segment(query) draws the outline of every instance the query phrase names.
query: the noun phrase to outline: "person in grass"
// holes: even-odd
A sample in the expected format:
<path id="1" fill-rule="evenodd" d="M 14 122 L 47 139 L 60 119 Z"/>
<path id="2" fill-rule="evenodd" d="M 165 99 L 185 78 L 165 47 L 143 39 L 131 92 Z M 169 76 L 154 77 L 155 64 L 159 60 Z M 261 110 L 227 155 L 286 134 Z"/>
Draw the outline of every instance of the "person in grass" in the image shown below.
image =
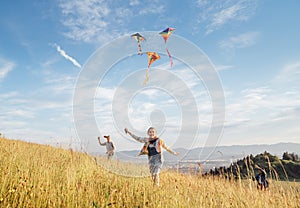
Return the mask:
<path id="1" fill-rule="evenodd" d="M 139 142 L 144 143 L 145 143 L 142 150 L 140 154 L 145 154 L 145 152 L 148 156 L 148 161 L 150 173 L 152 179 L 155 185 L 159 186 L 159 174 L 163 163 L 162 148 L 166 150 L 170 153 L 176 156 L 180 154 L 176 152 L 171 149 L 166 145 L 162 139 L 156 136 L 156 131 L 154 127 L 150 127 L 147 132 L 148 136 L 149 137 L 141 137 L 137 136 L 132 133 L 126 128 L 124 129 L 126 134 L 128 134 L 134 139 Z"/>
<path id="2" fill-rule="evenodd" d="M 106 138 L 107 141 L 102 143 L 101 144 L 100 136 L 98 137 L 98 141 L 101 146 L 106 146 L 107 153 L 106 151 L 107 157 L 108 159 L 112 159 L 112 158 L 114 154 L 115 148 L 114 144 L 111 140 L 110 135 L 106 136 L 103 137 Z"/>
<path id="3" fill-rule="evenodd" d="M 257 181 L 257 189 L 263 190 L 267 190 L 269 183 L 268 185 L 268 181 L 266 177 L 267 177 L 267 173 L 266 173 L 265 169 L 261 168 L 260 167 L 256 165 L 256 169 L 257 168 L 259 172 L 255 177 Z"/>

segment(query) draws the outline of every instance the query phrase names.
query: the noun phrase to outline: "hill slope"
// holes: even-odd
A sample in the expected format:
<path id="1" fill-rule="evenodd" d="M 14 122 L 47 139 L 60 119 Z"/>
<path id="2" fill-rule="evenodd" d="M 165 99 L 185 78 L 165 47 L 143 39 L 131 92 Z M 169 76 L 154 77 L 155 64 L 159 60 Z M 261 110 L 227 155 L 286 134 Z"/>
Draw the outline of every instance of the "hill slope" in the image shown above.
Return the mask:
<path id="1" fill-rule="evenodd" d="M 228 167 L 224 167 L 216 168 L 215 170 L 211 170 L 210 173 L 215 174 L 222 174 L 228 177 L 231 175 L 238 177 L 246 178 L 253 177 L 258 173 L 258 167 L 265 169 L 268 176 L 274 179 L 279 180 L 300 180 L 300 161 L 298 160 L 296 161 L 280 159 L 278 157 L 266 152 L 254 156 L 252 154 L 248 156 L 235 162 Z"/>
<path id="2" fill-rule="evenodd" d="M 149 177 L 124 177 L 120 175 L 111 173 L 104 168 L 104 164 L 125 169 L 122 163 L 115 161 L 108 161 L 102 158 L 98 158 L 96 163 L 94 158 L 87 154 L 40 145 L 0 138 L 0 145 L 0 207 L 123 207 L 296 207 L 300 204 L 299 191 L 299 185 L 274 183 L 272 191 L 268 195 L 268 199 L 260 197 L 262 193 L 256 190 L 254 181 L 242 181 L 232 182 L 225 180 L 215 180 L 209 177 L 205 178 L 169 172 L 161 172 L 161 187 L 153 187 Z M 139 169 L 139 165 L 134 168 Z"/>
<path id="3" fill-rule="evenodd" d="M 283 153 L 287 151 L 290 152 L 294 152 L 300 156 L 300 143 L 278 143 L 276 144 L 270 144 L 242 145 L 221 146 L 213 147 L 207 147 L 188 149 L 180 148 L 175 150 L 181 153 L 179 157 L 173 157 L 172 155 L 166 154 L 165 157 L 166 161 L 171 162 L 177 162 L 177 160 L 197 160 L 201 161 L 206 160 L 213 160 L 220 159 L 224 160 L 228 165 L 231 160 L 239 159 L 251 154 L 254 155 L 259 154 L 266 151 L 273 155 L 281 157 Z M 118 158 L 125 161 L 128 160 L 136 160 L 136 155 L 138 155 L 139 150 L 134 150 L 130 151 L 122 151 L 118 152 Z"/>

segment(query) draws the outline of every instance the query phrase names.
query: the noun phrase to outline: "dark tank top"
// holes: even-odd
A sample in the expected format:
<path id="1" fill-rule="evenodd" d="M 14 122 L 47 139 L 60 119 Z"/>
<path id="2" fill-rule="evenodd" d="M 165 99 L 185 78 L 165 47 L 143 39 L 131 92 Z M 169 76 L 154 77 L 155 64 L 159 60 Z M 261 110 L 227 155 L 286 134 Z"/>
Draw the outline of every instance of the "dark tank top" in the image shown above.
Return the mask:
<path id="1" fill-rule="evenodd" d="M 148 156 L 153 156 L 161 153 L 159 152 L 157 152 L 155 145 L 156 141 L 157 143 L 159 138 L 156 139 L 151 141 L 149 141 L 149 144 L 147 148 L 148 152 Z"/>

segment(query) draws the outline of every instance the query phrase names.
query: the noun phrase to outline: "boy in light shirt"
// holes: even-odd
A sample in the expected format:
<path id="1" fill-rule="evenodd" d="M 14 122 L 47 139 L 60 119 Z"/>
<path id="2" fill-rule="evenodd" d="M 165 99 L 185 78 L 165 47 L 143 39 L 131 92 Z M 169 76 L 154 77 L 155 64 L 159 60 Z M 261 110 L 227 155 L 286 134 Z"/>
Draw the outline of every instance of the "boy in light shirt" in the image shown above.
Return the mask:
<path id="1" fill-rule="evenodd" d="M 103 137 L 106 138 L 107 141 L 102 143 L 101 144 L 100 135 L 98 138 L 99 144 L 102 146 L 106 146 L 106 151 L 107 149 L 106 155 L 107 153 L 107 158 L 110 159 L 113 157 L 115 149 L 115 147 L 113 143 L 110 138 L 110 135 L 106 136 Z"/>

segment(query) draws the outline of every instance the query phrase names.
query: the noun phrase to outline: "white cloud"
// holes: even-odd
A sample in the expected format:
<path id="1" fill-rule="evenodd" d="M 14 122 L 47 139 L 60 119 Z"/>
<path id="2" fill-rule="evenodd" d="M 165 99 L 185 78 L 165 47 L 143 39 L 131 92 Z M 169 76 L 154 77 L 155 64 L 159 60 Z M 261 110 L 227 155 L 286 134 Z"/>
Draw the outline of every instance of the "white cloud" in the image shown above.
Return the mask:
<path id="1" fill-rule="evenodd" d="M 258 38 L 260 34 L 259 32 L 248 32 L 234 37 L 230 37 L 229 39 L 219 42 L 219 46 L 222 48 L 243 48 L 248 47 L 255 44 L 256 43 Z"/>
<path id="2" fill-rule="evenodd" d="M 66 25 L 67 32 L 64 33 L 67 37 L 76 40 L 82 40 L 86 42 L 90 42 L 99 35 L 105 28 L 106 30 L 108 24 L 106 18 L 111 12 L 107 5 L 107 3 L 103 1 L 94 1 L 86 0 L 84 1 L 79 0 L 75 1 L 64 1 L 60 6 L 62 10 L 62 13 L 64 16 L 62 23 L 65 27 Z"/>
<path id="3" fill-rule="evenodd" d="M 72 62 L 73 65 L 79 68 L 81 68 L 81 66 L 74 58 L 69 55 L 62 49 L 61 48 L 59 45 L 55 44 L 53 45 L 56 47 L 57 53 L 58 51 L 60 55 L 63 56 L 63 57 L 71 62 Z"/>
<path id="4" fill-rule="evenodd" d="M 15 117 L 24 118 L 34 118 L 34 113 L 32 111 L 23 109 L 15 109 L 9 112 L 7 112 L 7 116 L 8 115 L 11 117 L 17 118 Z"/>
<path id="5" fill-rule="evenodd" d="M 61 74 L 63 73 L 57 74 L 52 71 L 46 70 L 45 70 L 42 72 L 44 84 L 43 87 L 38 91 L 43 91 L 43 92 L 48 94 L 49 95 L 53 95 L 57 96 L 59 94 L 67 95 L 71 96 L 72 93 L 74 89 L 76 80 L 76 76 L 74 76 L 67 74 Z"/>
<path id="6" fill-rule="evenodd" d="M 135 6 L 140 4 L 139 0 L 130 0 L 129 5 L 131 6 Z"/>
<path id="7" fill-rule="evenodd" d="M 40 116 L 58 117 L 60 118 L 65 117 L 66 113 L 70 114 L 72 106 L 72 90 L 75 82 L 75 78 L 69 75 L 57 74 L 52 73 L 48 71 L 42 71 L 41 77 L 42 75 L 44 80 L 43 86 L 30 90 L 21 93 L 16 91 L 8 92 L 4 94 L 0 94 L 1 99 L 6 100 L 0 108 L 0 113 L 4 114 L 6 120 L 15 119 L 25 120 L 25 122 L 29 122 L 28 118 L 29 119 L 35 119 Z"/>
<path id="8" fill-rule="evenodd" d="M 242 9 L 241 5 L 233 5 L 233 6 L 226 8 L 223 9 L 219 12 L 215 14 L 212 20 L 212 22 L 210 26 L 212 28 L 217 28 L 225 24 L 231 20 L 237 18 L 238 14 L 238 12 Z"/>
<path id="9" fill-rule="evenodd" d="M 140 92 L 143 96 L 144 95 L 148 97 L 153 97 L 151 98 L 155 97 L 158 97 L 160 95 L 160 91 L 157 89 L 146 89 Z"/>
<path id="10" fill-rule="evenodd" d="M 241 93 L 244 99 L 246 99 L 247 102 L 252 101 L 257 102 L 255 101 L 261 100 L 266 97 L 266 95 L 272 91 L 269 87 L 257 87 L 259 88 L 246 89 L 241 91 Z"/>
<path id="11" fill-rule="evenodd" d="M 18 139 L 28 138 L 32 139 L 35 138 L 36 140 L 41 142 L 45 135 L 51 134 L 57 137 L 62 137 L 66 135 L 67 130 L 63 129 L 72 122 L 72 91 L 76 77 L 71 75 L 69 73 L 65 75 L 60 72 L 56 74 L 53 70 L 34 70 L 34 75 L 44 82 L 38 83 L 37 87 L 20 92 L 16 91 L 8 91 L 0 95 L 0 99 L 4 101 L 0 107 L 0 124 L 2 133 L 11 138 Z M 13 68 L 14 64 L 7 61 L 3 61 L 4 65 L 11 71 Z M 50 68 L 52 64 L 45 66 Z"/>
<path id="12" fill-rule="evenodd" d="M 215 1 L 216 2 L 202 0 L 196 2 L 196 4 L 200 10 L 198 20 L 199 23 L 206 23 L 207 25 L 206 34 L 211 33 L 219 29 L 225 25 L 230 23 L 246 21 L 254 14 L 257 6 L 257 0 L 237 0 Z"/>
<path id="13" fill-rule="evenodd" d="M 62 25 L 66 26 L 66 30 L 65 35 L 69 38 L 76 40 L 87 42 L 92 42 L 99 41 L 103 42 L 108 41 L 109 37 L 117 35 L 117 33 L 113 28 L 117 29 L 117 27 L 114 27 L 114 21 L 118 17 L 115 15 L 120 15 L 111 10 L 114 8 L 110 8 L 108 1 L 79 0 L 73 1 L 64 1 L 60 5 L 62 12 L 64 16 L 62 20 Z"/>
<path id="14" fill-rule="evenodd" d="M 151 4 L 153 5 L 149 5 L 149 6 L 144 8 L 139 11 L 140 16 L 141 15 L 148 14 L 159 14 L 165 11 L 165 7 L 163 5 Z"/>
<path id="15" fill-rule="evenodd" d="M 111 102 L 115 93 L 116 89 L 114 88 L 108 88 L 102 87 L 98 87 L 96 93 L 96 99 L 100 101 L 104 101 L 107 102 L 107 101 Z"/>
<path id="16" fill-rule="evenodd" d="M 15 91 L 11 91 L 13 92 L 8 92 L 4 94 L 0 94 L 0 99 L 2 100 L 11 98 L 17 96 L 19 93 Z"/>
<path id="17" fill-rule="evenodd" d="M 64 126 L 69 125 L 72 121 L 71 115 L 72 109 L 70 98 L 61 99 L 56 96 L 52 96 L 49 92 L 44 89 L 40 89 L 24 93 L 12 92 L 0 95 L 5 101 L 0 107 L 0 121 L 1 131 L 7 136 L 16 139 L 25 139 L 23 138 L 37 139 L 37 141 L 42 142 L 42 140 L 48 133 L 58 137 L 62 137 L 66 135 L 65 133 Z"/>
<path id="18" fill-rule="evenodd" d="M 275 78 L 275 82 L 284 82 L 288 83 L 291 82 L 295 82 L 300 81 L 300 61 L 292 63 L 291 63 L 284 66 L 283 68 L 278 74 Z M 298 86 L 298 83 L 297 84 Z"/>
<path id="19" fill-rule="evenodd" d="M 149 1 L 144 1 L 141 3 L 137 0 L 132 0 L 129 2 L 120 0 L 118 1 L 107 1 L 81 0 L 67 1 L 63 0 L 60 6 L 63 17 L 61 21 L 66 30 L 64 34 L 69 38 L 74 40 L 100 44 L 112 40 L 112 38 L 117 38 L 127 33 L 130 25 L 134 25 L 136 21 L 139 22 L 140 16 L 151 14 L 161 14 L 166 11 L 163 2 Z"/>
<path id="20" fill-rule="evenodd" d="M 289 141 L 295 137 L 295 133 L 299 134 L 300 128 L 296 125 L 299 123 L 300 103 L 300 95 L 298 89 L 284 88 L 279 82 L 272 82 L 267 86 L 263 86 L 252 88 L 242 90 L 238 96 L 234 96 L 234 94 L 230 94 L 227 96 L 226 115 L 226 122 L 223 140 L 231 138 L 229 142 L 235 142 L 234 138 L 239 135 L 243 135 L 243 138 L 248 141 L 270 143 L 285 141 Z M 291 64 L 286 66 L 282 71 L 295 71 L 298 65 L 296 64 Z"/>
<path id="21" fill-rule="evenodd" d="M 0 82 L 7 76 L 10 71 L 12 71 L 15 66 L 15 63 L 5 60 L 0 58 Z"/>
<path id="22" fill-rule="evenodd" d="M 10 133 L 12 131 L 19 131 L 17 130 L 24 127 L 29 124 L 25 121 L 15 120 L 5 118 L 7 117 L 2 117 L 2 115 L 0 121 L 1 130 L 2 132 L 0 133 Z"/>
<path id="23" fill-rule="evenodd" d="M 229 70 L 233 69 L 234 66 L 230 65 L 216 65 L 215 67 L 217 71 L 222 71 Z"/>

